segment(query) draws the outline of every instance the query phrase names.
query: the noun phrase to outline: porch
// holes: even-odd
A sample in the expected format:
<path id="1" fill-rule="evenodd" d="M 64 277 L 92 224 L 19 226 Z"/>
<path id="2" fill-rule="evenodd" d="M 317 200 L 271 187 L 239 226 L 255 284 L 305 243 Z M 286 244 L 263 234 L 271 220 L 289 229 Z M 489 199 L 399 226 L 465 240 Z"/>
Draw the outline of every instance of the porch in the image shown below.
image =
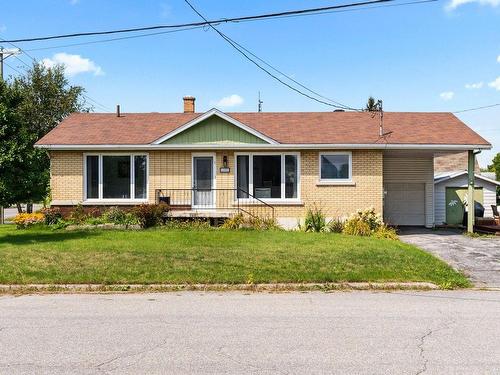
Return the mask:
<path id="1" fill-rule="evenodd" d="M 155 189 L 155 199 L 156 203 L 164 203 L 170 206 L 170 217 L 179 218 L 197 218 L 220 219 L 229 218 L 237 214 L 242 214 L 254 217 L 275 219 L 275 210 L 272 205 L 239 188 L 208 188 L 204 189 L 198 188 L 174 188 L 172 189 Z"/>

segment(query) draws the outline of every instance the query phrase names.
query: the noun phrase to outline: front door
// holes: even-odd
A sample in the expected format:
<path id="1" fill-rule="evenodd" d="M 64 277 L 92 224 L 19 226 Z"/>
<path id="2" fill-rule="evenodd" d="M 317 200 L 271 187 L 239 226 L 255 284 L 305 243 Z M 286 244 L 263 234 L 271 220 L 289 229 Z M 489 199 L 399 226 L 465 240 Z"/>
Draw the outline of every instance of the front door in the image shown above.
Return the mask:
<path id="1" fill-rule="evenodd" d="M 213 208 L 215 203 L 214 198 L 214 179 L 213 160 L 213 156 L 197 156 L 193 158 L 193 208 Z"/>

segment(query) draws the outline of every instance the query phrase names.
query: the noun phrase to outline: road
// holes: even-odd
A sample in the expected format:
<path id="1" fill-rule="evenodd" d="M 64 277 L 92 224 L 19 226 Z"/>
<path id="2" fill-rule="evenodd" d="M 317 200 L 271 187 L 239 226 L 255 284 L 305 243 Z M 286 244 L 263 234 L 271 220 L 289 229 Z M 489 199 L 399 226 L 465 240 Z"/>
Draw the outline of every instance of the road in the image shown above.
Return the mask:
<path id="1" fill-rule="evenodd" d="M 486 291 L 454 291 L 450 292 L 359 292 L 258 294 L 185 292 L 181 293 L 6 296 L 0 297 L 0 374 L 469 374 L 500 374 L 500 292 Z"/>

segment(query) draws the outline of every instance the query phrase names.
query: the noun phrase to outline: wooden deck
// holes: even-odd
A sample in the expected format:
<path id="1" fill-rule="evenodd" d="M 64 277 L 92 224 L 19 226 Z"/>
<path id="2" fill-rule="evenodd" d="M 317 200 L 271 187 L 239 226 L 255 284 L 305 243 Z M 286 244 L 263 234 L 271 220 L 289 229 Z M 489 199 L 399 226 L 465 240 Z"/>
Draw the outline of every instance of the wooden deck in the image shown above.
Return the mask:
<path id="1" fill-rule="evenodd" d="M 479 225 L 475 225 L 474 227 L 474 231 L 478 233 L 491 234 L 492 234 L 500 236 L 500 225 L 490 225 L 483 224 Z"/>

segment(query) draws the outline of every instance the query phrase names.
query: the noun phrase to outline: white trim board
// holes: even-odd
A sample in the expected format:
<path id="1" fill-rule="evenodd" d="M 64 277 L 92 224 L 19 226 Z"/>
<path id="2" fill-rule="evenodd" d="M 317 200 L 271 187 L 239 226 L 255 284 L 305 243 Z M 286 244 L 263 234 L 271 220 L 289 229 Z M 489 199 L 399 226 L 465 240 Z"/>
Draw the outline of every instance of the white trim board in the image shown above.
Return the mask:
<path id="1" fill-rule="evenodd" d="M 438 184 L 442 182 L 450 180 L 463 175 L 468 174 L 468 172 L 466 171 L 460 171 L 462 172 L 457 172 L 444 177 L 436 178 L 435 179 L 434 184 Z M 489 182 L 498 186 L 500 186 L 500 182 L 486 177 L 479 174 L 474 174 L 475 178 L 483 180 Z"/>
<path id="2" fill-rule="evenodd" d="M 248 144 L 238 143 L 236 144 L 185 144 L 181 145 L 149 144 L 89 144 L 67 145 L 62 144 L 42 145 L 35 145 L 36 148 L 51 150 L 76 150 L 80 151 L 103 150 L 117 151 L 130 150 L 218 150 L 222 149 L 243 150 L 309 150 L 313 149 L 324 150 L 348 150 L 352 149 L 375 150 L 421 150 L 444 151 L 461 151 L 482 149 L 487 150 L 491 149 L 492 145 L 460 145 L 444 144 L 440 145 L 434 144 Z"/>
<path id="3" fill-rule="evenodd" d="M 263 134 L 220 111 L 214 108 L 210 110 L 190 121 L 156 140 L 151 143 L 153 145 L 157 145 L 162 143 L 167 140 L 172 138 L 188 129 L 212 116 L 217 116 L 226 121 L 245 131 L 270 144 L 274 144 L 275 145 L 279 143 Z"/>

